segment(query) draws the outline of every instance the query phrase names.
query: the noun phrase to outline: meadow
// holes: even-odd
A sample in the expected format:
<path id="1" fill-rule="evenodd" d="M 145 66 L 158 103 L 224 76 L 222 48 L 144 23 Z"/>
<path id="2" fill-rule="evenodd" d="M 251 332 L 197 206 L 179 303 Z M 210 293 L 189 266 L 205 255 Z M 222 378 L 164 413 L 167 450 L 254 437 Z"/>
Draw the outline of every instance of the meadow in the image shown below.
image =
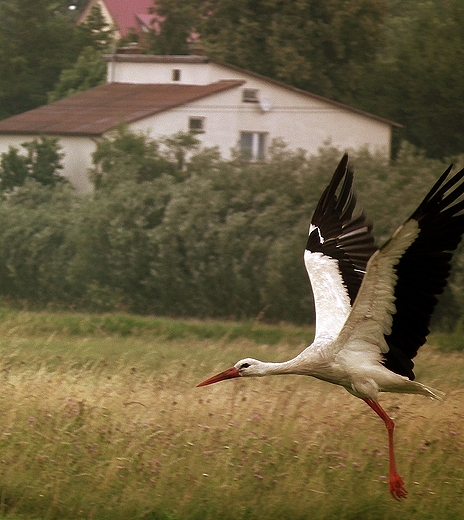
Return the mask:
<path id="1" fill-rule="evenodd" d="M 327 383 L 297 376 L 229 381 L 198 389 L 194 385 L 246 356 L 278 361 L 296 354 L 312 339 L 310 329 L 247 323 L 163 319 L 116 314 L 100 315 L 3 310 L 0 315 L 0 518 L 11 520 L 61 519 L 222 520 L 317 520 L 464 519 L 464 359 L 459 336 L 433 335 L 416 360 L 417 379 L 447 393 L 442 403 L 417 396 L 383 395 L 382 404 L 396 421 L 397 462 L 410 496 L 399 504 L 389 496 L 387 480 L 388 467 L 387 436 L 383 423 L 362 401 Z"/>

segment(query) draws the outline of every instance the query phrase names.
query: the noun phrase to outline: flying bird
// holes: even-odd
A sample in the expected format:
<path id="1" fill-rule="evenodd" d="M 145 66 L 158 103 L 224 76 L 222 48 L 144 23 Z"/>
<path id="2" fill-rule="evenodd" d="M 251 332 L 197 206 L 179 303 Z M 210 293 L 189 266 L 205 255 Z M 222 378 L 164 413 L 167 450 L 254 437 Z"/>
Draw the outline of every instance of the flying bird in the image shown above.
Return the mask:
<path id="1" fill-rule="evenodd" d="M 381 248 L 376 248 L 370 224 L 363 213 L 356 209 L 356 199 L 353 189 L 353 173 L 345 153 L 318 203 L 311 220 L 304 258 L 313 292 L 316 314 L 314 342 L 294 358 L 282 363 L 264 362 L 249 358 L 242 359 L 232 367 L 202 382 L 199 387 L 229 379 L 241 377 L 292 374 L 311 376 L 343 387 L 351 394 L 365 401 L 386 424 L 389 442 L 389 491 L 396 501 L 407 496 L 403 481 L 396 468 L 393 437 L 394 423 L 378 402 L 380 392 L 410 393 L 440 399 L 441 393 L 415 380 L 413 359 L 429 333 L 430 319 L 437 302 L 437 297 L 443 290 L 450 272 L 450 261 L 464 233 L 464 169 L 451 176 L 451 166 L 443 173 L 418 207 Z"/>

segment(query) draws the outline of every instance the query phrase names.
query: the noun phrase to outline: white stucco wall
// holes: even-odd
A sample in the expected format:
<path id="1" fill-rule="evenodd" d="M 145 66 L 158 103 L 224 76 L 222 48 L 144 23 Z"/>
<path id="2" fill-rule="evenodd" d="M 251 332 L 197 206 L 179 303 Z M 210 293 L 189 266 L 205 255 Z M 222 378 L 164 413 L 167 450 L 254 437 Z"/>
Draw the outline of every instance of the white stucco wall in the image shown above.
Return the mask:
<path id="1" fill-rule="evenodd" d="M 62 136 L 59 142 L 63 149 L 65 156 L 63 161 L 64 169 L 63 174 L 73 185 L 77 191 L 82 193 L 91 191 L 93 187 L 89 180 L 88 174 L 88 170 L 93 166 L 92 161 L 92 153 L 95 152 L 97 141 L 89 137 L 66 136 Z"/>
<path id="2" fill-rule="evenodd" d="M 116 61 L 108 63 L 108 80 L 116 82 L 145 83 L 207 84 L 226 79 L 243 80 L 247 82 L 241 88 L 222 93 L 131 125 L 135 129 L 148 130 L 153 137 L 171 134 L 179 130 L 188 131 L 188 116 L 205 116 L 206 133 L 199 135 L 205 146 L 218 146 L 225 157 L 229 156 L 230 148 L 236 145 L 240 131 L 268 132 L 270 139 L 281 138 L 292 148 L 302 148 L 311 154 L 316 152 L 322 144 L 328 142 L 342 150 L 366 147 L 372 152 L 379 151 L 389 156 L 391 141 L 391 125 L 375 118 L 321 100 L 316 96 L 310 96 L 282 87 L 253 75 L 215 63 L 153 62 Z M 270 102 L 272 109 L 264 113 L 258 104 L 242 103 L 241 92 L 243 88 L 258 89 L 260 99 Z M 173 81 L 172 74 L 174 69 L 181 70 L 180 81 Z"/>
<path id="3" fill-rule="evenodd" d="M 218 146 L 223 156 L 229 159 L 231 148 L 236 146 L 241 131 L 264 132 L 268 133 L 268 141 L 277 138 L 283 139 L 291 149 L 301 148 L 314 155 L 326 141 L 342 151 L 366 147 L 373 152 L 378 151 L 389 155 L 390 151 L 391 129 L 389 125 L 324 102 L 256 80 L 250 80 L 242 87 L 233 89 L 168 111 L 131 124 L 132 130 L 147 132 L 154 138 L 175 133 L 172 131 L 188 131 L 189 117 L 203 117 L 205 122 L 205 132 L 198 135 L 204 146 Z M 242 103 L 242 88 L 258 88 L 261 99 L 269 100 L 272 108 L 268 111 L 263 111 L 258 103 Z"/>
<path id="4" fill-rule="evenodd" d="M 239 74 L 228 76 L 225 71 L 221 77 L 220 68 L 214 64 L 202 63 L 158 63 L 136 62 L 122 62 L 118 61 L 114 62 L 110 59 L 108 63 L 107 78 L 107 82 L 138 83 L 148 84 L 157 83 L 161 83 L 165 84 L 170 83 L 203 85 L 217 81 L 221 79 L 240 79 Z M 179 81 L 173 81 L 173 69 L 181 70 L 181 76 Z"/>

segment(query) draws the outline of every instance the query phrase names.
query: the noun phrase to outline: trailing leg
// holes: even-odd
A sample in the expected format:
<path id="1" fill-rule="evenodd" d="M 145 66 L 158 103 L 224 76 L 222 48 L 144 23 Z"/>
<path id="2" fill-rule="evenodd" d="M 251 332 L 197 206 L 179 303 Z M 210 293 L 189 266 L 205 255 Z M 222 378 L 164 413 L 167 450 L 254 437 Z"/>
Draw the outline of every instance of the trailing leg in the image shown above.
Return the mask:
<path id="1" fill-rule="evenodd" d="M 389 442 L 389 489 L 392 496 L 397 500 L 407 497 L 407 492 L 404 487 L 403 480 L 396 470 L 393 436 L 394 428 L 394 422 L 381 407 L 378 402 L 373 401 L 369 399 L 363 399 L 379 416 L 384 422 L 388 432 Z"/>

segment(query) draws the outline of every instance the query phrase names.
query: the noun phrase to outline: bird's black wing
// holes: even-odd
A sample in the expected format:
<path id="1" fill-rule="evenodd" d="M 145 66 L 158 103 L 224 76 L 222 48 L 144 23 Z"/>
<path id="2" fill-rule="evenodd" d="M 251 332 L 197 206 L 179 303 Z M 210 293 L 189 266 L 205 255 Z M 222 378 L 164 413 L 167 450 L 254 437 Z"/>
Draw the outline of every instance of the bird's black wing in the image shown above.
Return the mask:
<path id="1" fill-rule="evenodd" d="M 464 168 L 449 179 L 451 165 L 439 179 L 410 218 L 419 224 L 419 234 L 401 257 L 395 268 L 397 276 L 397 280 L 394 291 L 396 312 L 393 316 L 391 334 L 384 336 L 390 349 L 385 355 L 384 365 L 394 372 L 414 379 L 412 359 L 416 356 L 419 348 L 424 344 L 429 333 L 430 319 L 437 302 L 437 297 L 445 288 L 450 271 L 450 263 L 453 253 L 460 243 L 464 230 L 464 202 L 462 198 L 464 191 Z"/>
<path id="2" fill-rule="evenodd" d="M 306 248 L 307 252 L 320 253 L 334 259 L 338 262 L 338 268 L 352 304 L 356 297 L 366 269 L 367 262 L 376 249 L 372 233 L 372 226 L 366 219 L 363 213 L 353 216 L 356 205 L 356 198 L 353 191 L 353 173 L 348 164 L 348 155 L 345 154 L 339 164 L 329 184 L 323 193 L 313 214 Z"/>

